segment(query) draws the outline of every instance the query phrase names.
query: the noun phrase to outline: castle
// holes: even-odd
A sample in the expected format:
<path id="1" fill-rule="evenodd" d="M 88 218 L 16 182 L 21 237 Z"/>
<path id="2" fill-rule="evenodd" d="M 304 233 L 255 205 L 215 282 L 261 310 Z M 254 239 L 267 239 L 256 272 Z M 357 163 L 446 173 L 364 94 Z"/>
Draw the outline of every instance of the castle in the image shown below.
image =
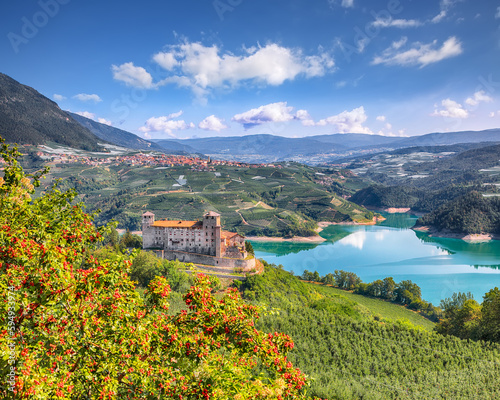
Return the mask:
<path id="1" fill-rule="evenodd" d="M 142 215 L 142 225 L 143 249 L 155 251 L 157 255 L 170 260 L 178 260 L 186 262 L 217 266 L 237 268 L 247 271 L 255 268 L 255 258 L 249 256 L 245 249 L 245 240 L 243 236 L 236 233 L 222 230 L 219 214 L 212 211 L 205 214 L 202 221 L 164 220 L 155 221 L 155 215 L 149 211 Z"/>

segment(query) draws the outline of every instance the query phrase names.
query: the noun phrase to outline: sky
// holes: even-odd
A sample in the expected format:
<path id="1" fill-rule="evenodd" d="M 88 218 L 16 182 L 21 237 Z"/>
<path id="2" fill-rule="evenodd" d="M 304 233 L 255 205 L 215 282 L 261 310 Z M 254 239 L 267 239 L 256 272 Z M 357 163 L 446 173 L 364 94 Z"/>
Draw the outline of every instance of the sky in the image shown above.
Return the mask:
<path id="1" fill-rule="evenodd" d="M 62 108 L 147 138 L 159 139 L 266 134 L 294 137 L 353 132 L 391 136 L 410 136 L 436 132 L 491 129 L 500 127 L 500 0 L 185 0 L 181 1 L 77 0 L 24 0 L 19 2 L 3 2 L 0 8 L 0 71 L 33 88 L 54 101 Z"/>

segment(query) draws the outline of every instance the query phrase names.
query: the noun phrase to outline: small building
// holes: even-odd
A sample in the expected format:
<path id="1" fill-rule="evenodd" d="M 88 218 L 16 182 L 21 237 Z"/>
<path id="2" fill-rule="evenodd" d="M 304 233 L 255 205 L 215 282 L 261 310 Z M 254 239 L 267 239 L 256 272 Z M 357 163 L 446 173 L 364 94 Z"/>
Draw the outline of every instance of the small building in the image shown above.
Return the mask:
<path id="1" fill-rule="evenodd" d="M 170 220 L 160 220 L 156 221 L 153 213 L 147 212 L 142 215 L 142 225 L 143 249 L 153 250 L 167 259 L 177 259 L 181 261 L 213 265 L 220 265 L 245 268 L 255 265 L 255 258 L 249 258 L 245 248 L 245 238 L 238 233 L 222 230 L 220 219 L 220 214 L 212 211 L 205 214 L 201 221 Z"/>

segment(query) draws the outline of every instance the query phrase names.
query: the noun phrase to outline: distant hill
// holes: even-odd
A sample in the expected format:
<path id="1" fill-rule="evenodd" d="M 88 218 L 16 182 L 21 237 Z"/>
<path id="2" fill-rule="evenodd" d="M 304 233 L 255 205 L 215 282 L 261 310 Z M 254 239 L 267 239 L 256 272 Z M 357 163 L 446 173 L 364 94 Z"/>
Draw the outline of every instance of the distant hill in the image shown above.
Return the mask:
<path id="1" fill-rule="evenodd" d="M 216 137 L 176 140 L 177 143 L 189 146 L 199 152 L 206 154 L 228 154 L 232 156 L 245 155 L 252 155 L 267 156 L 266 160 L 275 161 L 288 159 L 297 155 L 304 155 L 345 150 L 343 146 L 321 142 L 310 137 L 302 138 L 290 138 L 265 134 L 267 135 L 250 135 L 239 137 Z"/>
<path id="2" fill-rule="evenodd" d="M 199 152 L 221 158 L 229 158 L 242 161 L 257 162 L 267 162 L 284 161 L 292 159 L 309 164 L 311 157 L 321 157 L 320 161 L 316 160 L 312 162 L 330 162 L 370 152 L 388 151 L 413 147 L 429 147 L 472 144 L 492 142 L 500 142 L 500 128 L 483 131 L 473 131 L 438 133 L 434 133 L 406 138 L 352 133 L 309 136 L 301 138 L 291 138 L 265 134 L 236 137 L 215 137 L 188 139 L 176 139 L 165 141 L 154 140 L 158 143 L 170 147 L 174 142 L 191 147 Z"/>
<path id="3" fill-rule="evenodd" d="M 402 139 L 392 144 L 399 148 L 417 146 L 426 146 L 451 145 L 461 143 L 499 142 L 500 142 L 500 129 L 489 129 L 491 130 L 475 131 L 447 132 L 434 133 L 418 136 L 414 136 Z"/>
<path id="4" fill-rule="evenodd" d="M 421 212 L 430 212 L 435 210 L 449 202 L 464 196 L 473 191 L 483 192 L 492 190 L 492 185 L 498 185 L 499 181 L 497 169 L 500 165 L 500 145 L 483 143 L 480 148 L 474 148 L 434 161 L 415 162 L 411 159 L 395 158 L 395 154 L 404 152 L 397 151 L 389 153 L 392 157 L 388 158 L 385 162 L 399 165 L 400 176 L 395 175 L 393 171 L 388 170 L 382 159 L 383 155 L 376 158 L 374 167 L 369 167 L 364 177 L 378 183 L 358 191 L 349 200 L 355 203 L 368 207 L 384 208 L 388 207 L 403 208 L 410 208 L 414 211 Z M 452 146 L 441 146 L 448 149 Z"/>
<path id="5" fill-rule="evenodd" d="M 156 143 L 150 142 L 141 138 L 136 135 L 118 128 L 97 122 L 93 120 L 71 112 L 67 112 L 71 117 L 81 125 L 86 128 L 99 138 L 103 140 L 106 140 L 116 145 L 131 149 L 148 150 L 155 150 L 163 152 L 166 150 L 163 147 Z"/>
<path id="6" fill-rule="evenodd" d="M 393 144 L 398 142 L 402 139 L 399 137 L 391 137 L 379 135 L 373 135 L 353 133 L 349 133 L 345 134 L 339 134 L 321 135 L 311 136 L 310 138 L 317 141 L 334 145 L 348 149 L 371 147 L 392 147 Z"/>
<path id="7" fill-rule="evenodd" d="M 104 150 L 98 143 L 104 142 L 87 129 L 83 127 L 59 108 L 57 104 L 30 87 L 19 83 L 5 74 L 0 73 L 0 134 L 8 143 L 31 144 L 35 145 L 53 142 L 75 148 L 93 151 Z"/>
<path id="8" fill-rule="evenodd" d="M 203 154 L 203 152 L 192 147 L 186 144 L 184 144 L 174 140 L 156 140 L 153 142 L 165 150 L 171 152 L 175 152 L 187 154 L 195 154 L 199 153 Z"/>
<path id="9" fill-rule="evenodd" d="M 416 227 L 423 226 L 429 226 L 440 232 L 450 232 L 462 234 L 500 234 L 500 197 L 485 198 L 479 192 L 472 192 L 466 195 L 446 204 L 421 218 L 416 222 Z"/>

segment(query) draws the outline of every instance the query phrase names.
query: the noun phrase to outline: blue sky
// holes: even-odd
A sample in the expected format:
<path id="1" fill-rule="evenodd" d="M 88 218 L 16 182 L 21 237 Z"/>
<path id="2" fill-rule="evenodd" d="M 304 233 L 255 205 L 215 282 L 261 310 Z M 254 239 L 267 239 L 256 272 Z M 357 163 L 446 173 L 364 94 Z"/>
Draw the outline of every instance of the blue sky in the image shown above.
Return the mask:
<path id="1" fill-rule="evenodd" d="M 479 130 L 500 127 L 500 1 L 486 0 L 285 0 L 201 0 L 167 1 L 27 0 L 20 2 L 3 2 L 0 15 L 0 71 L 36 89 L 59 104 L 60 108 L 79 113 L 148 138 L 182 138 L 266 133 L 291 137 L 353 132 L 399 136 L 410 136 L 440 131 Z"/>

